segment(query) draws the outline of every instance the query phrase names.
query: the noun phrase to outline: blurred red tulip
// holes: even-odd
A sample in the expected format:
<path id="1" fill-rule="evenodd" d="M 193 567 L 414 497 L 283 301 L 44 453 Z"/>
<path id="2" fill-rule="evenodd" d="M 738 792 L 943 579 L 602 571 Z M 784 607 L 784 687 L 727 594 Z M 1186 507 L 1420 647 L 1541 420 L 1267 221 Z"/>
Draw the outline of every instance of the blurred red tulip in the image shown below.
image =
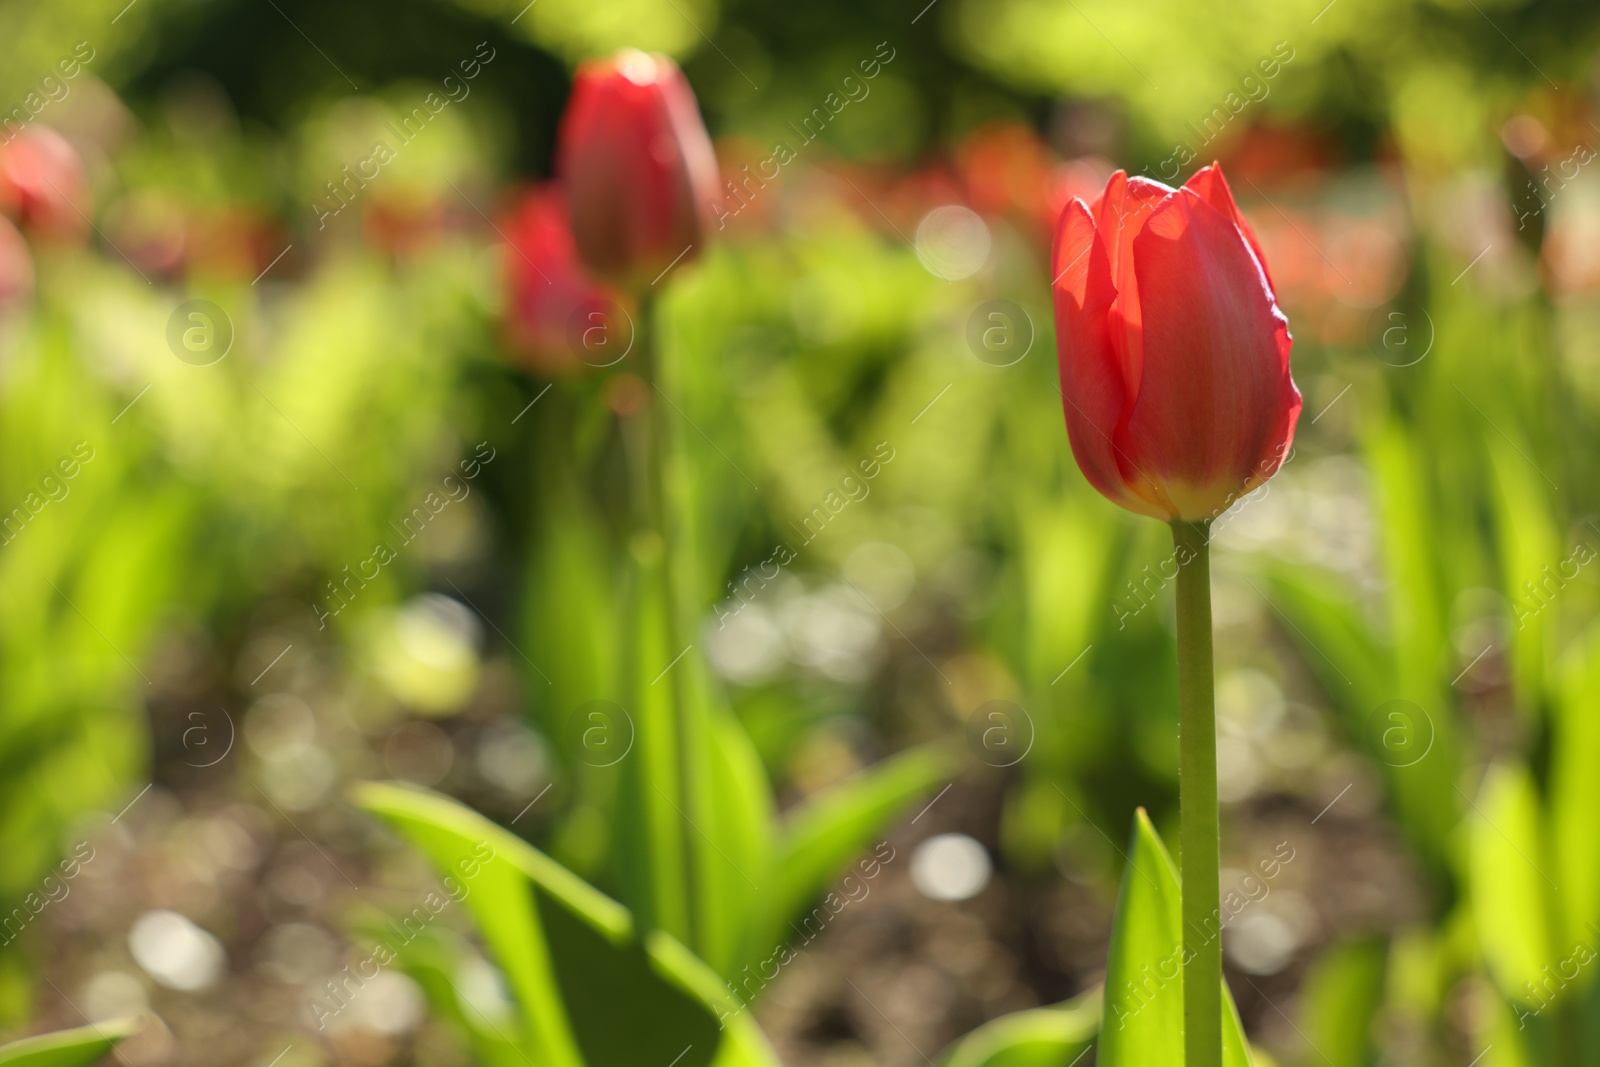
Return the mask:
<path id="1" fill-rule="evenodd" d="M 671 265 L 697 254 L 707 235 L 719 200 L 717 163 L 691 88 L 672 59 L 631 50 L 580 66 L 559 131 L 557 170 L 566 190 L 576 245 L 584 261 L 597 273 L 634 285 L 648 284 Z"/>
<path id="2" fill-rule="evenodd" d="M 9 221 L 0 215 L 0 316 L 4 316 L 29 299 L 33 290 L 34 274 L 30 252 L 24 238 Z"/>
<path id="3" fill-rule="evenodd" d="M 82 164 L 78 154 L 64 138 L 46 127 L 30 124 L 19 131 L 13 139 L 0 146 L 0 209 L 25 228 L 41 236 L 52 238 L 82 239 L 89 227 L 88 212 L 90 202 Z"/>
<path id="4" fill-rule="evenodd" d="M 997 120 L 985 124 L 967 136 L 956 152 L 956 164 L 961 174 L 970 207 L 984 215 L 1014 215 L 1031 224 L 1039 217 L 1049 189 L 1053 162 L 1047 147 L 1032 129 L 1015 122 Z"/>
<path id="5" fill-rule="evenodd" d="M 1165 520 L 1209 521 L 1276 472 L 1291 444 L 1302 401 L 1288 366 L 1292 341 L 1263 257 L 1216 164 L 1198 171 L 1180 190 L 1117 171 L 1092 207 L 1075 199 L 1059 220 L 1052 262 L 1061 383 L 1070 443 L 1084 475 L 1102 494 L 1125 508 Z"/>
<path id="6" fill-rule="evenodd" d="M 621 306 L 621 295 L 591 276 L 577 256 L 561 189 L 553 184 L 532 191 L 522 201 L 503 228 L 509 242 L 505 251 L 508 307 L 505 322 L 508 343 L 544 374 L 566 374 L 581 370 L 586 363 L 597 366 L 611 362 L 610 358 L 579 358 L 588 355 L 582 340 L 588 330 L 582 321 L 586 311 L 607 318 Z"/>

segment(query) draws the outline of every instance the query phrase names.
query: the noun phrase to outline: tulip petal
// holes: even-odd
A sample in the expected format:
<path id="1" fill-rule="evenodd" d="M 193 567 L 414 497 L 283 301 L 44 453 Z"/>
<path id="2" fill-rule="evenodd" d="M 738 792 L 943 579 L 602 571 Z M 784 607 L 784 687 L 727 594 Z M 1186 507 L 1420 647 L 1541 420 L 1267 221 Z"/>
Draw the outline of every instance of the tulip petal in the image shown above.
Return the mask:
<path id="1" fill-rule="evenodd" d="M 1159 206 L 1134 243 L 1134 258 L 1141 303 L 1145 361 L 1141 388 L 1117 437 L 1118 457 L 1133 464 L 1123 472 L 1137 492 L 1173 503 L 1180 518 L 1209 520 L 1278 467 L 1297 418 L 1301 400 L 1288 370 L 1292 338 L 1258 262 L 1233 220 L 1193 190 L 1184 189 Z"/>
<path id="2" fill-rule="evenodd" d="M 1252 228 L 1238 208 L 1219 163 L 1214 162 L 1208 166 L 1200 169 L 1185 183 L 1184 188 L 1191 189 L 1224 215 L 1232 220 L 1251 249 L 1270 287 L 1275 291 L 1266 259 Z"/>
<path id="3" fill-rule="evenodd" d="M 1169 186 L 1141 177 L 1130 178 L 1121 170 L 1113 174 L 1091 209 L 1099 233 L 1107 248 L 1111 282 L 1118 296 L 1111 310 L 1113 325 L 1110 338 L 1131 396 L 1138 394 L 1142 372 L 1143 354 L 1140 305 L 1133 263 L 1133 242 L 1147 223 L 1157 206 L 1174 192 Z"/>
<path id="4" fill-rule="evenodd" d="M 1128 491 L 1114 452 L 1113 435 L 1125 408 L 1128 393 L 1109 338 L 1107 312 L 1117 294 L 1111 283 L 1108 253 L 1084 202 L 1075 199 L 1063 210 L 1055 237 L 1052 259 L 1054 304 L 1061 390 L 1070 443 L 1078 463 L 1090 483 L 1105 496 L 1127 508 L 1159 518 L 1168 517 Z"/>

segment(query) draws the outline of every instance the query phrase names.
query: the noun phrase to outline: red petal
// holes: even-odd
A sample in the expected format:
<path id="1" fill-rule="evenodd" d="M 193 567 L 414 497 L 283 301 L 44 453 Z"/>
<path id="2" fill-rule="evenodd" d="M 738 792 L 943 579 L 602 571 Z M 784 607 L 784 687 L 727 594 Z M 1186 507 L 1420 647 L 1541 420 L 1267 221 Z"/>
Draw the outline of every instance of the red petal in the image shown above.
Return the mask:
<path id="1" fill-rule="evenodd" d="M 1168 518 L 1128 491 L 1114 452 L 1113 434 L 1122 417 L 1128 396 L 1109 338 L 1107 312 L 1117 294 L 1111 284 L 1107 250 L 1083 201 L 1074 199 L 1062 212 L 1055 237 L 1052 260 L 1055 275 L 1053 290 L 1061 389 L 1066 423 L 1074 456 L 1089 482 L 1104 495 L 1123 506 L 1154 517 Z"/>
<path id="2" fill-rule="evenodd" d="M 1145 226 L 1156 207 L 1175 191 L 1161 183 L 1140 177 L 1129 178 L 1120 170 L 1113 174 L 1092 210 L 1097 227 L 1107 248 L 1111 281 L 1118 297 L 1111 311 L 1113 326 L 1110 337 L 1131 396 L 1138 394 L 1143 360 L 1140 304 L 1133 266 L 1133 242 Z"/>
<path id="3" fill-rule="evenodd" d="M 1184 188 L 1191 189 L 1224 215 L 1233 221 L 1255 256 L 1269 287 L 1275 292 L 1266 258 L 1252 229 L 1238 208 L 1219 163 L 1214 163 L 1199 170 L 1185 183 Z"/>
<path id="4" fill-rule="evenodd" d="M 1290 334 L 1254 254 L 1233 221 L 1192 190 L 1185 189 L 1158 207 L 1135 243 L 1134 256 L 1142 307 L 1145 357 L 1143 383 L 1125 424 L 1116 436 L 1120 457 L 1131 457 L 1130 483 L 1140 492 L 1172 503 L 1180 517 L 1192 520 L 1212 518 L 1277 467 L 1292 435 L 1301 400 L 1289 373 Z"/>

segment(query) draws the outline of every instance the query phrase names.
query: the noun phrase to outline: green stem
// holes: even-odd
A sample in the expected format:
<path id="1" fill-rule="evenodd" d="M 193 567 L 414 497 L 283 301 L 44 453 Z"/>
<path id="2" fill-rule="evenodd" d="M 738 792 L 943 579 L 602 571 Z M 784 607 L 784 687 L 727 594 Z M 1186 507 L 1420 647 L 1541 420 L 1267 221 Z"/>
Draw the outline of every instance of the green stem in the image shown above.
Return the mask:
<path id="1" fill-rule="evenodd" d="M 639 495 L 649 503 L 642 516 L 647 530 L 657 538 L 661 554 L 657 576 L 661 597 L 661 627 L 666 641 L 658 663 L 652 663 L 645 678 L 655 674 L 658 665 L 667 668 L 646 686 L 662 704 L 664 727 L 655 741 L 670 755 L 643 786 L 645 801 L 656 809 L 661 819 L 655 844 L 662 862 L 653 873 L 660 925 L 692 948 L 701 949 L 706 918 L 703 914 L 700 863 L 703 851 L 693 825 L 706 806 L 699 795 L 706 780 L 701 749 L 705 733 L 698 720 L 703 704 L 694 691 L 695 663 L 677 661 L 694 631 L 696 582 L 693 564 L 692 506 L 681 422 L 684 417 L 669 398 L 681 392 L 678 374 L 663 336 L 664 318 L 654 300 L 647 295 L 639 301 L 636 371 L 649 391 L 640 417 L 646 424 L 638 460 L 648 484 Z"/>
<path id="2" fill-rule="evenodd" d="M 635 740 L 619 770 L 619 814 L 618 873 L 626 901 L 644 928 L 664 930 L 687 944 L 693 944 L 686 881 L 688 859 L 681 825 L 681 743 L 675 682 L 661 674 L 678 650 L 671 572 L 671 526 L 667 499 L 670 436 L 655 388 L 660 368 L 653 335 L 654 317 L 649 306 L 641 307 L 629 367 L 646 393 L 642 404 L 622 423 L 629 475 L 631 582 L 628 629 L 632 640 L 628 660 L 631 682 L 627 711 L 634 721 Z"/>
<path id="3" fill-rule="evenodd" d="M 1176 597 L 1180 730 L 1180 860 L 1182 886 L 1185 1067 L 1220 1067 L 1222 1030 L 1219 859 L 1220 852 L 1208 523 L 1189 523 L 1179 520 L 1172 524 L 1178 572 Z"/>
<path id="4" fill-rule="evenodd" d="M 653 361 L 652 394 L 648 399 L 656 424 L 657 483 L 660 495 L 660 531 L 665 549 L 664 564 L 668 632 L 674 650 L 689 645 L 698 615 L 697 588 L 693 564 L 694 539 L 693 512 L 681 414 L 670 397 L 682 395 L 679 367 L 673 363 L 665 335 L 665 318 L 652 296 L 641 299 L 640 328 L 650 330 L 649 349 Z M 706 810 L 697 793 L 705 787 L 706 777 L 699 745 L 703 738 L 697 718 L 701 708 L 693 691 L 694 662 L 680 662 L 668 672 L 673 701 L 678 786 L 674 805 L 683 859 L 682 886 L 687 934 L 682 939 L 703 955 L 706 918 L 703 913 L 704 889 L 700 862 L 704 852 L 695 823 L 697 814 Z"/>

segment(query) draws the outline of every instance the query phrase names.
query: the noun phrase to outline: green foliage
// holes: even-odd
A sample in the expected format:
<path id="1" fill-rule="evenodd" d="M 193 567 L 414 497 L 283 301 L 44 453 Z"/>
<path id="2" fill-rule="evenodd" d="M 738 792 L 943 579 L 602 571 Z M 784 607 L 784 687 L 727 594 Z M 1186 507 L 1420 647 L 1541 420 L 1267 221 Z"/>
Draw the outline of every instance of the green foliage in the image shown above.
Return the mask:
<path id="1" fill-rule="evenodd" d="M 1372 1063 L 1375 1016 L 1456 1048 L 1462 981 L 1488 991 L 1467 1028 L 1492 1063 L 1553 1067 L 1598 1057 L 1595 964 L 1555 984 L 1579 944 L 1599 949 L 1600 637 L 1590 576 L 1529 600 L 1586 532 L 1595 497 L 1593 322 L 1583 294 L 1551 302 L 1514 277 L 1478 287 L 1454 225 L 1501 212 L 1498 188 L 1464 212 L 1447 195 L 1504 164 L 1503 122 L 1524 111 L 1554 121 L 1594 50 L 1597 23 L 1574 0 L 1195 4 L 945 0 L 920 18 L 836 4 L 790 9 L 704 0 L 419 1 L 386 8 L 380 36 L 364 4 L 251 6 L 0 0 L 0 109 L 19 102 L 84 38 L 97 52 L 46 124 L 113 84 L 137 119 L 94 172 L 96 234 L 89 249 L 38 249 L 39 302 L 0 337 L 0 509 L 19 506 L 82 440 L 94 456 L 0 553 L 0 825 L 8 900 L 27 892 L 85 811 L 119 809 L 177 742 L 146 723 L 165 641 L 198 632 L 231 654 L 260 605 L 288 603 L 357 664 L 372 628 L 404 593 L 461 578 L 466 536 L 482 537 L 516 607 L 500 622 L 525 669 L 528 713 L 561 764 L 530 834 L 566 865 L 438 799 L 375 787 L 363 795 L 446 869 L 480 838 L 497 850 L 468 905 L 517 1002 L 513 1022 L 483 1018 L 456 987 L 473 945 L 438 930 L 406 950 L 403 964 L 482 1064 L 671 1062 L 681 1038 L 694 1062 L 771 1062 L 746 1012 L 717 1037 L 723 983 L 777 952 L 836 877 L 959 766 L 937 739 L 958 729 L 977 692 L 1015 697 L 1038 730 L 1030 756 L 1003 786 L 1003 859 L 1018 882 L 1051 877 L 1073 833 L 1172 803 L 1170 647 L 1163 590 L 1138 617 L 1120 618 L 1124 585 L 1167 552 L 1163 537 L 1105 504 L 1076 474 L 1061 426 L 1040 235 L 989 216 L 995 254 L 981 274 L 952 284 L 931 276 L 910 246 L 919 204 L 887 175 L 823 167 L 833 156 L 916 159 L 993 113 L 1040 118 L 1078 150 L 1151 172 L 1185 143 L 1204 161 L 1253 128 L 1318 138 L 1329 158 L 1377 162 L 1408 199 L 1410 286 L 1439 332 L 1429 360 L 1381 372 L 1351 332 L 1323 338 L 1293 306 L 1306 453 L 1350 449 L 1370 482 L 1380 565 L 1371 589 L 1297 559 L 1262 559 L 1258 574 L 1311 704 L 1327 708 L 1382 783 L 1382 807 L 1428 882 L 1422 929 L 1327 949 L 1307 975 L 1296 1022 L 1335 1066 Z M 637 535 L 609 378 L 520 382 L 493 341 L 493 188 L 512 169 L 542 175 L 571 64 L 625 43 L 683 55 L 719 134 L 767 146 L 882 38 L 901 50 L 864 100 L 769 189 L 730 226 L 654 308 L 670 519 L 661 541 Z M 882 440 L 898 457 L 785 577 L 833 576 L 863 541 L 893 541 L 911 560 L 941 643 L 886 687 L 713 681 L 699 646 L 706 611 Z M 356 210 L 320 231 L 306 204 L 420 89 L 458 39 L 501 46 L 490 76 L 367 192 L 400 191 L 453 222 L 422 252 L 362 247 Z M 1129 1000 L 1176 943 L 1172 865 L 1141 817 L 1123 881 L 1101 1061 L 1169 1063 L 1176 986 Z M 263 279 L 202 267 L 144 279 L 127 265 L 118 221 L 142 196 L 207 212 L 247 211 L 289 255 Z M 503 450 L 479 495 L 324 620 L 327 592 L 481 439 Z M 1069 1064 L 1094 1037 L 1089 1000 L 996 1019 L 950 1050 L 949 1067 Z M 842 723 L 871 736 L 869 768 L 792 804 L 791 762 L 814 728 Z M 1021 302 L 1039 331 L 1029 358 L 1003 371 L 970 359 L 962 335 L 971 308 L 997 296 Z M 162 339 L 173 305 L 192 296 L 217 301 L 237 327 L 235 350 L 210 369 L 175 360 Z M 616 765 L 594 766 L 576 748 L 572 715 L 593 699 L 627 706 L 633 747 Z M 173 72 L 211 75 L 238 101 L 244 121 L 186 104 Z M 1350 438 L 1313 417 L 1312 387 L 1354 380 Z M 270 46 L 258 86 L 228 50 L 270 22 L 303 63 Z M 1496 599 L 1481 686 L 1460 644 L 1480 601 Z M 1077 875 L 1108 896 L 1117 857 L 1097 841 Z M 1273 191 L 1246 211 L 1306 224 L 1305 204 Z M 1315 271 L 1349 265 L 1309 224 Z M 1307 199 L 1333 199 L 1338 171 L 1306 171 Z M 606 1004 L 633 1005 L 643 1038 L 607 1024 Z M 1392 748 L 1426 724 L 1427 752 Z M 1398 699 L 1422 718 L 1386 717 Z"/>
<path id="2" fill-rule="evenodd" d="M 1322 953 L 1303 982 L 1304 1019 L 1302 1029 L 1308 1045 L 1315 1051 L 1307 1056 L 1340 1067 L 1367 1067 L 1374 1062 L 1374 1025 L 1384 1002 L 1384 988 L 1387 959 L 1386 947 L 1381 941 L 1367 940 L 1337 944 Z"/>
<path id="3" fill-rule="evenodd" d="M 1100 1023 L 1101 1006 L 1094 992 L 1068 1003 L 1009 1014 L 986 1023 L 959 1041 L 941 1060 L 941 1067 L 1057 1067 L 1071 1063 L 1091 1046 Z"/>
<path id="4" fill-rule="evenodd" d="M 1181 1064 L 1184 1059 L 1183 1032 L 1183 939 L 1180 884 L 1177 870 L 1146 814 L 1141 809 L 1136 815 L 1114 923 L 1107 967 L 1103 1018 L 1097 1048 L 1097 1064 L 1107 1067 L 1139 1067 L 1150 1064 Z M 1249 1067 L 1250 1057 L 1233 999 L 1224 982 L 1223 1061 L 1226 1067 Z"/>
<path id="5" fill-rule="evenodd" d="M 135 1032 L 139 1026 L 137 1020 L 118 1020 L 29 1038 L 0 1046 L 0 1064 L 9 1067 L 88 1067 L 101 1061 L 110 1054 L 118 1043 Z"/>
<path id="6" fill-rule="evenodd" d="M 497 965 L 505 973 L 520 1011 L 517 1045 L 522 1054 L 545 1064 L 617 1067 L 679 1056 L 697 1067 L 775 1067 L 776 1060 L 756 1025 L 713 973 L 667 932 L 640 927 L 629 912 L 517 837 L 447 798 L 420 789 L 369 783 L 356 789 L 355 801 L 389 821 L 446 875 L 475 870 L 466 903 Z"/>
<path id="7" fill-rule="evenodd" d="M 1477 799 L 1472 827 L 1472 890 L 1480 937 L 1490 969 L 1502 989 L 1517 1002 L 1528 1002 L 1545 966 L 1551 961 L 1552 939 L 1546 901 L 1545 851 L 1541 843 L 1539 802 L 1534 785 L 1522 769 L 1511 764 L 1491 767 Z"/>

